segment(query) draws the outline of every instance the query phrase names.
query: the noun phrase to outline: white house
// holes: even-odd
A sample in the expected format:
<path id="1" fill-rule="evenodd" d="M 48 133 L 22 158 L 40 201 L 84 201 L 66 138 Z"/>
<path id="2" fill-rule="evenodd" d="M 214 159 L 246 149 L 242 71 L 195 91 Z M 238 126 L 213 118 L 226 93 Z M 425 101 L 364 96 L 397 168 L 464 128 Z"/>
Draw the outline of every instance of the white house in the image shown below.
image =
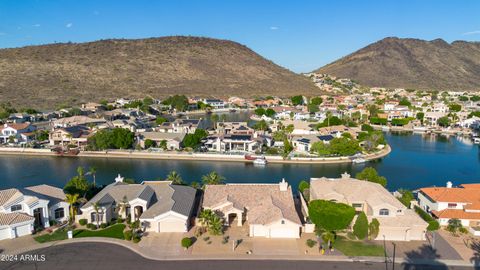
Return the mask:
<path id="1" fill-rule="evenodd" d="M 9 143 L 11 139 L 12 140 L 16 143 L 21 142 L 27 142 L 29 137 L 28 135 L 37 129 L 34 126 L 29 123 L 22 123 L 18 124 L 12 123 L 6 123 L 2 126 L 0 126 L 0 143 Z"/>
<path id="2" fill-rule="evenodd" d="M 14 238 L 31 234 L 35 227 L 46 228 L 50 226 L 50 221 L 54 220 L 58 222 L 63 222 L 68 220 L 69 216 L 69 205 L 64 201 L 65 195 L 62 189 L 46 185 L 39 185 L 18 189 L 14 188 L 0 191 L 0 240 Z"/>
<path id="3" fill-rule="evenodd" d="M 296 210 L 291 188 L 284 179 L 278 184 L 237 184 L 215 185 L 207 185 L 205 189 L 203 203 L 202 205 L 203 209 L 209 209 L 220 215 L 229 227 L 236 223 L 238 227 L 248 223 L 250 237 L 281 238 L 299 238 L 302 225 L 298 214 Z"/>
<path id="4" fill-rule="evenodd" d="M 224 101 L 219 99 L 203 99 L 203 103 L 204 103 L 210 106 L 215 109 L 221 109 L 226 108 L 226 105 Z"/>
<path id="5" fill-rule="evenodd" d="M 90 223 L 105 223 L 115 218 L 119 217 L 126 218 L 130 217 L 132 222 L 138 220 L 141 222 L 142 227 L 145 231 L 156 232 L 188 232 L 192 224 L 192 216 L 196 194 L 196 190 L 188 186 L 176 185 L 172 185 L 170 181 L 146 181 L 139 184 L 127 184 L 123 182 L 123 178 L 119 175 L 112 184 L 108 185 L 88 202 L 80 208 L 81 212 L 76 219 L 85 219 Z M 94 206 L 98 207 L 97 212 Z"/>
<path id="6" fill-rule="evenodd" d="M 418 193 L 419 206 L 423 209 L 431 214 L 438 219 L 439 223 L 443 226 L 448 225 L 448 220 L 455 218 L 461 220 L 462 225 L 466 227 L 476 227 L 480 226 L 480 184 L 463 184 L 458 187 L 453 187 L 451 182 L 447 182 L 446 187 L 435 187 L 421 188 Z"/>

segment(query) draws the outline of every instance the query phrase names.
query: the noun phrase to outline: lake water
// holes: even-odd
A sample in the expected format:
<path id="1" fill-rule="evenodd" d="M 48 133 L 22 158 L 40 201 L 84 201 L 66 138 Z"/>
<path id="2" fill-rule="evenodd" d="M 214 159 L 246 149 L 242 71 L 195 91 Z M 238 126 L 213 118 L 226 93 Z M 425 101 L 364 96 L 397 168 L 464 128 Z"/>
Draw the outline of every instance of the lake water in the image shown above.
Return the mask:
<path id="1" fill-rule="evenodd" d="M 392 152 L 382 159 L 358 165 L 346 164 L 269 164 L 264 167 L 257 167 L 250 164 L 231 162 L 182 161 L 164 160 L 62 157 L 0 156 L 0 189 L 29 186 L 43 183 L 63 187 L 68 180 L 76 174 L 76 169 L 79 165 L 87 168 L 93 166 L 97 169 L 97 184 L 107 184 L 113 181 L 117 174 L 140 181 L 147 180 L 164 179 L 170 171 L 177 170 L 186 182 L 200 181 L 202 176 L 214 170 L 226 177 L 226 182 L 239 183 L 275 183 L 284 178 L 296 189 L 299 181 L 313 177 L 339 177 L 341 173 L 346 172 L 354 175 L 368 165 L 377 169 L 379 173 L 387 178 L 389 190 L 395 190 L 401 188 L 413 189 L 431 185 L 444 186 L 447 181 L 451 181 L 456 185 L 463 183 L 480 182 L 480 154 L 478 146 L 453 137 L 433 136 L 428 135 L 386 133 L 385 135 L 392 148 Z M 241 121 L 242 117 L 232 113 L 227 120 Z"/>

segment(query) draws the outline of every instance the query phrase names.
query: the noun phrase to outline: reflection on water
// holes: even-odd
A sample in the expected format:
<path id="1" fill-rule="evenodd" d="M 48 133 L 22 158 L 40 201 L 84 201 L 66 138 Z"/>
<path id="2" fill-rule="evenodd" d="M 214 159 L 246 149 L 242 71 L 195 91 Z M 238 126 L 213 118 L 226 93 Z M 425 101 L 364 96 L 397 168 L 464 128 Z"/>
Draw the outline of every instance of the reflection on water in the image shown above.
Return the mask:
<path id="1" fill-rule="evenodd" d="M 392 191 L 401 187 L 413 189 L 418 187 L 435 185 L 443 186 L 447 181 L 451 181 L 455 184 L 474 182 L 480 182 L 480 155 L 478 146 L 453 137 L 412 134 L 387 133 L 386 137 L 393 149 L 390 155 L 380 160 L 373 161 L 366 164 L 317 164 L 313 165 L 299 164 L 269 164 L 263 168 L 244 163 L 230 162 L 222 162 L 155 160 L 92 158 L 29 157 L 17 156 L 0 156 L 0 189 L 25 186 L 46 183 L 62 187 L 70 177 L 75 174 L 77 166 L 89 167 L 94 165 L 97 169 L 97 182 L 104 184 L 111 183 L 115 177 L 119 173 L 126 177 L 140 180 L 164 179 L 170 170 L 175 170 L 180 173 L 183 179 L 188 182 L 200 181 L 202 175 L 214 170 L 225 176 L 228 182 L 242 183 L 255 182 L 278 182 L 284 177 L 295 189 L 300 181 L 312 177 L 338 177 L 343 171 L 354 175 L 367 166 L 375 167 L 381 175 L 387 176 L 388 182 L 388 188 Z"/>

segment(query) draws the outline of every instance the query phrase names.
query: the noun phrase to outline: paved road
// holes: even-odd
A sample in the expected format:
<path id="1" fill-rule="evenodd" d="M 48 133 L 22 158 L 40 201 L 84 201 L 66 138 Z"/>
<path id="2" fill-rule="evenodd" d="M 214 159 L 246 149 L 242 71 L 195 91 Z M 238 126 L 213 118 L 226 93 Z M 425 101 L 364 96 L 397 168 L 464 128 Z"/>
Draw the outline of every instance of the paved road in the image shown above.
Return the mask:
<path id="1" fill-rule="evenodd" d="M 155 261 L 146 259 L 124 247 L 110 244 L 98 243 L 76 243 L 71 244 L 55 246 L 29 253 L 29 255 L 45 255 L 45 261 L 39 262 L 16 262 L 10 263 L 4 262 L 0 262 L 0 269 L 10 270 L 11 269 L 47 269 L 51 270 L 60 269 L 77 270 L 75 269 L 88 270 L 112 270 L 129 269 L 137 270 L 150 269 L 181 270 L 185 269 L 206 270 L 222 269 L 235 270 L 253 270 L 257 269 L 268 270 L 278 270 L 289 269 L 302 270 L 313 269 L 317 270 L 322 269 L 375 269 L 382 270 L 387 268 L 383 263 L 346 262 L 299 261 L 254 261 L 250 260 L 238 261 Z M 414 266 L 396 265 L 395 269 L 447 269 L 445 266 Z M 466 268 L 454 267 L 449 269 L 472 269 Z M 388 265 L 388 270 L 392 269 L 392 265 Z M 42 256 L 36 259 L 42 260 Z"/>

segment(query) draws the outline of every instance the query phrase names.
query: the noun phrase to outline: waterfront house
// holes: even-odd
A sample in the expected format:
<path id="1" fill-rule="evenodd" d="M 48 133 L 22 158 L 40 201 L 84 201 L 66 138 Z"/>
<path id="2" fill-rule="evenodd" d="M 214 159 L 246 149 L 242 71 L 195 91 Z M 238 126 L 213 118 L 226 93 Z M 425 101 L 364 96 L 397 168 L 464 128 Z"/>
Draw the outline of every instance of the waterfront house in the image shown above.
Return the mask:
<path id="1" fill-rule="evenodd" d="M 71 126 L 86 125 L 90 126 L 93 125 L 98 125 L 106 122 L 106 120 L 105 119 L 86 117 L 88 116 L 73 116 L 71 117 L 67 117 L 58 119 L 53 121 L 53 126 L 56 128 L 73 127 Z"/>
<path id="2" fill-rule="evenodd" d="M 147 140 L 151 140 L 156 143 L 156 147 L 159 147 L 163 140 L 164 142 L 165 140 L 166 149 L 169 150 L 180 150 L 182 147 L 182 143 L 184 138 L 186 134 L 184 133 L 173 133 L 153 132 L 139 132 L 141 133 L 137 133 L 138 141 L 141 147 L 145 149 L 145 141 Z"/>
<path id="3" fill-rule="evenodd" d="M 366 214 L 369 221 L 376 217 L 380 224 L 380 230 L 376 240 L 408 241 L 415 240 L 425 240 L 425 235 L 428 224 L 423 220 L 412 210 L 406 207 L 380 184 L 351 178 L 349 174 L 345 173 L 339 178 L 312 178 L 310 181 L 310 200 L 325 200 L 348 204 L 354 207 L 356 211 L 362 211 Z M 308 213 L 308 210 L 303 211 Z"/>
<path id="4" fill-rule="evenodd" d="M 31 135 L 37 128 L 29 123 L 21 123 L 17 124 L 13 123 L 6 123 L 0 127 L 0 143 L 3 144 L 12 142 L 17 143 L 22 143 L 28 142 L 31 137 Z"/>
<path id="5" fill-rule="evenodd" d="M 78 147 L 85 146 L 88 141 L 88 137 L 90 137 L 92 133 L 88 127 L 81 125 L 72 126 L 61 128 L 54 128 L 49 134 L 49 144 L 52 146 L 60 146 L 75 145 Z"/>
<path id="6" fill-rule="evenodd" d="M 444 226 L 448 225 L 448 221 L 455 218 L 460 220 L 463 226 L 468 227 L 480 227 L 480 184 L 463 184 L 454 188 L 451 182 L 447 182 L 446 187 L 433 187 L 421 188 L 418 193 L 419 206 L 426 211 L 432 214 L 439 221 L 440 225 Z"/>
<path id="7" fill-rule="evenodd" d="M 260 137 L 252 135 L 234 134 L 224 134 L 222 135 L 214 135 L 207 137 L 203 145 L 208 151 L 219 152 L 254 152 L 260 149 L 264 143 L 264 139 Z"/>
<path id="8" fill-rule="evenodd" d="M 425 112 L 424 117 L 424 124 L 430 126 L 436 127 L 437 125 L 438 119 L 447 115 L 445 112 L 438 111 L 436 112 L 430 111 L 432 112 Z"/>
<path id="9" fill-rule="evenodd" d="M 227 134 L 246 135 L 253 135 L 256 131 L 252 128 L 248 127 L 248 126 L 247 122 L 219 122 L 218 124 L 217 122 L 216 133 L 219 134 Z"/>
<path id="10" fill-rule="evenodd" d="M 202 119 L 176 119 L 175 121 L 162 123 L 162 124 L 155 128 L 155 130 L 159 132 L 172 133 L 180 133 L 193 134 L 202 122 Z"/>
<path id="11" fill-rule="evenodd" d="M 331 135 L 303 135 L 301 136 L 293 136 L 292 140 L 292 147 L 293 145 L 295 151 L 300 152 L 304 152 L 309 153 L 311 150 L 312 145 L 316 142 L 322 141 L 323 143 L 328 144 L 334 137 Z"/>
<path id="12" fill-rule="evenodd" d="M 192 218 L 194 211 L 194 207 L 196 200 L 196 190 L 192 187 L 180 185 L 172 185 L 170 181 L 145 181 L 140 184 L 128 184 L 123 182 L 124 178 L 119 175 L 115 180 L 115 182 L 107 186 L 84 205 L 80 208 L 81 212 L 76 219 L 85 219 L 90 223 L 106 223 L 115 218 L 130 218 L 132 222 L 139 220 L 143 229 L 152 232 L 187 232 L 192 225 Z M 98 207 L 97 212 L 94 206 Z"/>
<path id="13" fill-rule="evenodd" d="M 291 186 L 283 179 L 279 184 L 237 184 L 215 185 L 206 185 L 202 207 L 205 209 L 209 209 L 220 215 L 228 226 L 249 226 L 249 237 L 284 238 L 299 238 L 302 225 L 298 214 L 295 207 Z"/>
<path id="14" fill-rule="evenodd" d="M 62 189 L 47 185 L 38 185 L 19 189 L 13 188 L 0 191 L 0 240 L 9 239 L 31 234 L 34 228 L 45 228 L 49 227 L 52 220 L 59 222 L 64 222 L 68 220 L 69 216 L 69 205 L 64 201 L 65 195 Z"/>
<path id="15" fill-rule="evenodd" d="M 203 103 L 213 108 L 214 109 L 223 109 L 227 107 L 225 102 L 223 100 L 217 99 L 203 99 Z"/>

